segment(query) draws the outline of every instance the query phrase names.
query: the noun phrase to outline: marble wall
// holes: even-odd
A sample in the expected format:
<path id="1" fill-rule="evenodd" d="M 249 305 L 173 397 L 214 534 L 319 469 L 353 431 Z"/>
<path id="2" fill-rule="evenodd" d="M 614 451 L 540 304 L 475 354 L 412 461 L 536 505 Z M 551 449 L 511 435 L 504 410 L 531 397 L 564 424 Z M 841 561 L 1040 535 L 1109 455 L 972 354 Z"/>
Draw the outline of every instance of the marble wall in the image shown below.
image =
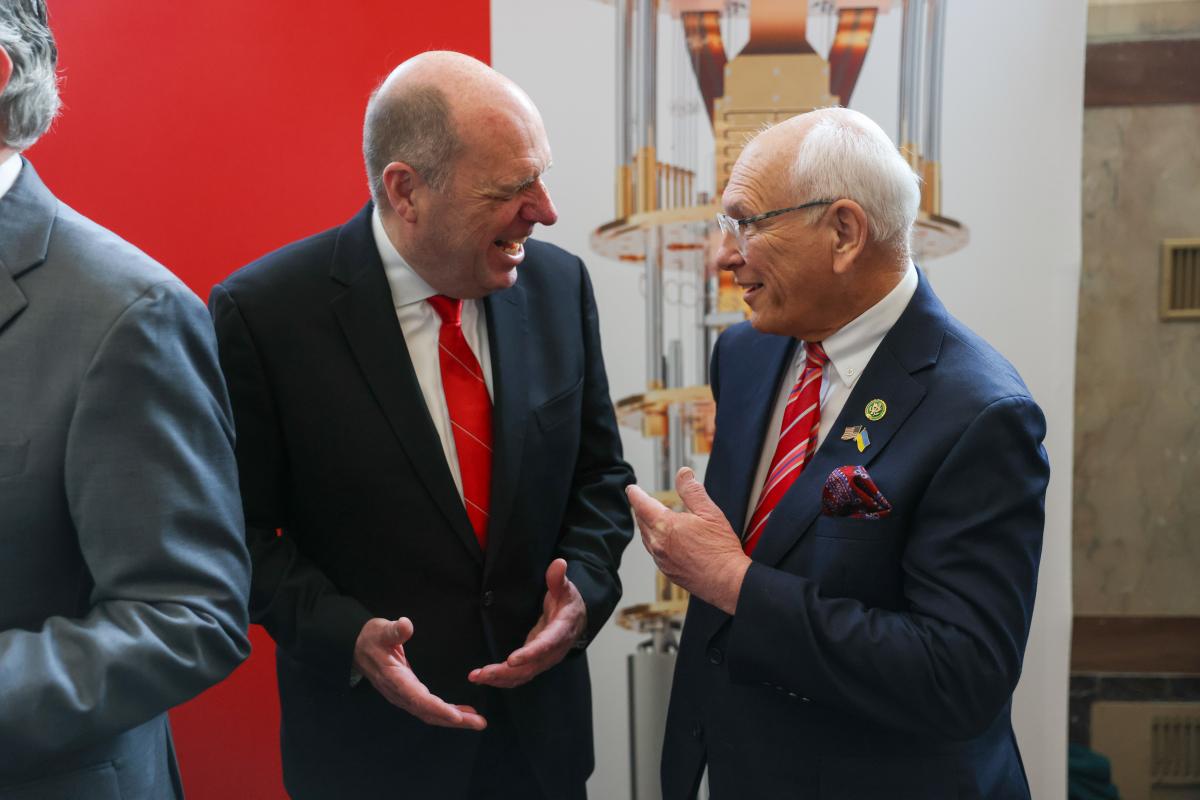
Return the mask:
<path id="1" fill-rule="evenodd" d="M 1077 615 L 1200 615 L 1200 394 L 1200 322 L 1162 322 L 1158 316 L 1162 238 L 1200 237 L 1200 105 L 1168 105 L 1087 109 L 1084 116 L 1083 173 L 1083 240 L 1077 352 L 1074 482 L 1074 610 Z"/>

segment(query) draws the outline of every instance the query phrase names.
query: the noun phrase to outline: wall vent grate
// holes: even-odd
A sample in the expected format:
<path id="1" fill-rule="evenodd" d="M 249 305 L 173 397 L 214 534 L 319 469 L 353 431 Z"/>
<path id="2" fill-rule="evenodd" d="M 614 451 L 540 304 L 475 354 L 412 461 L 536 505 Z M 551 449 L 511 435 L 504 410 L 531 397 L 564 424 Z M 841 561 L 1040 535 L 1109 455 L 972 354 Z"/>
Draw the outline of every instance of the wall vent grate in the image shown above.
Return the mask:
<path id="1" fill-rule="evenodd" d="M 1163 320 L 1200 320 L 1200 239 L 1170 239 L 1163 242 L 1160 315 Z"/>
<path id="2" fill-rule="evenodd" d="M 1151 726 L 1151 768 L 1153 784 L 1157 786 L 1177 786 L 1200 787 L 1200 715 L 1171 715 L 1154 716 Z"/>

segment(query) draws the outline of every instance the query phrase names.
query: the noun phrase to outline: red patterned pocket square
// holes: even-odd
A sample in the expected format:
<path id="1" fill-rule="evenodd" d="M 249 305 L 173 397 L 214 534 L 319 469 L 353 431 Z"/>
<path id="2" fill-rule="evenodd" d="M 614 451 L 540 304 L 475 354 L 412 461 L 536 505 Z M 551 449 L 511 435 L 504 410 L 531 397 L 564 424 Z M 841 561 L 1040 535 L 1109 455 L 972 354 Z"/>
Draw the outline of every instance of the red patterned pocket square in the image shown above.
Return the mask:
<path id="1" fill-rule="evenodd" d="M 824 484 L 822 495 L 822 513 L 827 516 L 844 517 L 863 519 L 878 519 L 890 515 L 892 508 L 890 502 L 886 499 L 864 467 L 860 466 L 842 466 L 832 471 Z"/>

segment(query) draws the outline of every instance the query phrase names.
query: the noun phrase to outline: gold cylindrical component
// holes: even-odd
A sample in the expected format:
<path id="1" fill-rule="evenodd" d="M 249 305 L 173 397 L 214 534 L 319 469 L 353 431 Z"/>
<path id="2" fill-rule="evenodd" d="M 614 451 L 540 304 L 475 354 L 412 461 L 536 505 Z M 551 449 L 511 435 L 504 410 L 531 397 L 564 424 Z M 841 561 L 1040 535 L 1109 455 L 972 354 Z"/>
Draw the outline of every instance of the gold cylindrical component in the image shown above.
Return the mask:
<path id="1" fill-rule="evenodd" d="M 655 149 L 651 147 L 642 147 L 637 153 L 635 159 L 637 199 L 635 211 L 640 213 L 657 210 L 658 202 Z"/>
<path id="2" fill-rule="evenodd" d="M 923 176 L 922 165 L 923 160 L 920 154 L 920 149 L 915 143 L 906 141 L 899 144 L 899 149 L 903 157 L 918 174 Z"/>
<path id="3" fill-rule="evenodd" d="M 921 209 L 931 215 L 940 216 L 942 203 L 941 194 L 940 163 L 935 161 L 924 161 L 922 175 L 924 182 L 922 189 L 921 204 Z"/>
<path id="4" fill-rule="evenodd" d="M 686 602 L 689 596 L 687 592 L 683 589 L 670 582 L 661 572 L 656 572 L 655 585 L 655 600 L 661 602 Z"/>
<path id="5" fill-rule="evenodd" d="M 632 170 L 629 164 L 622 164 L 617 167 L 615 179 L 616 219 L 623 219 L 633 213 L 633 177 Z"/>

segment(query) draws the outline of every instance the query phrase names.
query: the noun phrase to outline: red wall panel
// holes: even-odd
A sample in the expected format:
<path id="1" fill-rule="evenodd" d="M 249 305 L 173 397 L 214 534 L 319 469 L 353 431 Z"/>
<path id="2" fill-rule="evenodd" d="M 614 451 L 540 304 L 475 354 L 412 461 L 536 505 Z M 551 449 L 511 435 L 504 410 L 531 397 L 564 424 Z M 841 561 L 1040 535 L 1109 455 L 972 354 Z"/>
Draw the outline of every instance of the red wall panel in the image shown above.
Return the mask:
<path id="1" fill-rule="evenodd" d="M 142 0 L 48 0 L 59 46 L 64 110 L 54 129 L 27 154 L 59 198 L 123 236 L 172 269 L 203 298 L 215 282 L 248 261 L 291 240 L 344 221 L 368 199 L 360 151 L 362 113 L 370 90 L 397 62 L 428 48 L 454 49 L 490 59 L 489 0 L 441 0 L 435 4 L 358 0 L 334 3 L 269 0 L 209 0 L 203 3 L 161 3 Z M 282 797 L 278 744 L 278 712 L 271 641 L 260 628 L 252 629 L 254 655 L 229 679 L 172 714 L 181 769 L 190 799 Z"/>

